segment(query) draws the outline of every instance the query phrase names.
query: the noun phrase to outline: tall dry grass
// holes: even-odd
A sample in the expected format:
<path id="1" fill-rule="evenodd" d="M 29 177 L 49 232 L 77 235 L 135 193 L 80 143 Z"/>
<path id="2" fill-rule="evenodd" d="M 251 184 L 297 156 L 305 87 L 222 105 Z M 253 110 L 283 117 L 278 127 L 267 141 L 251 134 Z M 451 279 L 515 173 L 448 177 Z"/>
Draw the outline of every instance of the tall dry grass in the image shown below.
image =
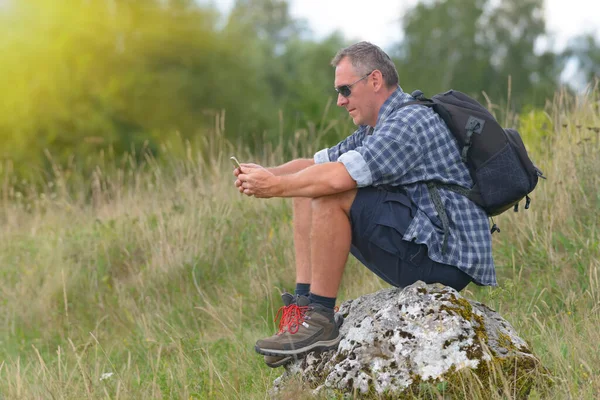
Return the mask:
<path id="1" fill-rule="evenodd" d="M 48 399 L 112 398 L 116 399 L 201 398 L 267 398 L 270 385 L 281 371 L 268 369 L 252 348 L 256 339 L 272 333 L 281 290 L 293 288 L 292 220 L 289 200 L 244 198 L 234 189 L 228 155 L 270 166 L 283 162 L 283 153 L 308 157 L 321 147 L 319 132 L 298 132 L 292 139 L 254 153 L 223 140 L 223 121 L 218 119 L 216 133 L 193 145 L 175 140 L 164 145 L 162 163 L 150 157 L 133 156 L 120 159 L 107 153 L 90 175 L 73 168 L 55 166 L 52 174 L 35 183 L 15 181 L 8 164 L 3 166 L 0 193 L 0 319 L 0 399 Z M 552 398 L 594 398 L 600 396 L 600 211 L 600 121 L 597 89 L 583 100 L 559 94 L 546 111 L 543 124 L 526 133 L 535 161 L 548 177 L 533 193 L 532 209 L 496 218 L 503 231 L 493 237 L 500 288 L 468 287 L 464 294 L 496 309 L 515 326 L 553 374 Z M 341 301 L 387 286 L 355 261 L 349 261 L 338 300 Z M 464 398 L 482 398 L 484 392 L 475 384 L 465 385 Z M 514 398 L 508 375 L 497 398 Z M 441 393 L 433 389 L 421 395 L 436 399 Z M 549 393 L 535 389 L 531 398 L 547 397 Z"/>

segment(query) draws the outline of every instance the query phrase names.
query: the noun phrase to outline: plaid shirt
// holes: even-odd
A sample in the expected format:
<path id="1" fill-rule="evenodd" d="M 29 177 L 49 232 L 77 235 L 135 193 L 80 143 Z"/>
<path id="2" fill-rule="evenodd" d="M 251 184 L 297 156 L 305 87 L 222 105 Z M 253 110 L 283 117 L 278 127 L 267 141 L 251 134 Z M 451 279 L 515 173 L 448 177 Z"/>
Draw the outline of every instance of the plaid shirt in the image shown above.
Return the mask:
<path id="1" fill-rule="evenodd" d="M 359 188 L 369 186 L 388 188 L 401 187 L 405 189 L 418 210 L 402 239 L 412 241 L 428 246 L 428 255 L 432 260 L 457 267 L 469 275 L 480 285 L 497 285 L 491 246 L 491 237 L 487 215 L 485 211 L 463 196 L 445 189 L 438 189 L 449 220 L 449 234 L 446 252 L 442 255 L 443 227 L 430 197 L 425 181 L 437 181 L 471 188 L 473 183 L 466 166 L 461 160 L 457 142 L 441 118 L 429 107 L 414 105 L 398 108 L 402 103 L 416 100 L 398 88 L 381 107 L 375 129 L 364 125 L 337 145 L 317 152 L 314 157 L 316 163 L 336 161 L 342 162 Z"/>

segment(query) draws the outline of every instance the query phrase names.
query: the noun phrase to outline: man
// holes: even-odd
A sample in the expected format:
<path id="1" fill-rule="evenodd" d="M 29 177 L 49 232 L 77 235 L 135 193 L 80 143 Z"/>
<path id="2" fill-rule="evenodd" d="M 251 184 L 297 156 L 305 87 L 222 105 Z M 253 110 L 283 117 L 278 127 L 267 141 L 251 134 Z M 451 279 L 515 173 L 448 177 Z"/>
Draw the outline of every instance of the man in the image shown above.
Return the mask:
<path id="1" fill-rule="evenodd" d="M 416 100 L 401 90 L 393 61 L 378 47 L 364 41 L 339 51 L 332 61 L 335 71 L 335 88 L 338 94 L 337 105 L 345 108 L 359 128 L 336 146 L 316 152 L 313 159 L 297 159 L 277 167 L 266 169 L 254 164 L 244 164 L 233 172 L 237 177 L 235 184 L 241 193 L 259 198 L 293 197 L 294 241 L 296 260 L 296 297 L 284 296 L 285 305 L 279 333 L 258 341 L 255 348 L 271 366 L 277 366 L 309 351 L 336 348 L 340 337 L 333 310 L 349 252 L 390 285 L 404 287 L 420 280 L 429 283 L 439 282 L 460 291 L 471 281 L 481 285 L 496 285 L 487 214 L 464 196 L 440 188 L 438 192 L 449 221 L 449 230 L 446 236 L 426 183 L 436 181 L 470 188 L 473 184 L 466 166 L 461 160 L 457 143 L 441 118 L 427 106 L 402 104 Z"/>

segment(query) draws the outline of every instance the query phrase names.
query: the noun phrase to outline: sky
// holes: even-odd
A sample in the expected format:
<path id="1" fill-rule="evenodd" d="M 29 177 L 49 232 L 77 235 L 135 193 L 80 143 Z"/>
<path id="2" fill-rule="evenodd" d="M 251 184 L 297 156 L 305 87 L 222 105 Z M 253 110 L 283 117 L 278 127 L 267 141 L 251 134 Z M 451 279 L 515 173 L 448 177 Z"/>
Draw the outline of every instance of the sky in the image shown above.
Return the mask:
<path id="1" fill-rule="evenodd" d="M 339 29 L 347 39 L 366 40 L 378 45 L 387 51 L 392 45 L 400 40 L 401 34 L 399 19 L 403 11 L 414 5 L 419 0 L 290 0 L 292 17 L 305 18 L 317 38 L 322 38 L 334 31 Z M 545 0 L 547 30 L 554 36 L 554 42 L 543 43 L 553 50 L 563 50 L 569 39 L 584 32 L 594 32 L 600 39 L 600 0 Z M 228 11 L 235 0 L 213 0 L 220 10 Z"/>

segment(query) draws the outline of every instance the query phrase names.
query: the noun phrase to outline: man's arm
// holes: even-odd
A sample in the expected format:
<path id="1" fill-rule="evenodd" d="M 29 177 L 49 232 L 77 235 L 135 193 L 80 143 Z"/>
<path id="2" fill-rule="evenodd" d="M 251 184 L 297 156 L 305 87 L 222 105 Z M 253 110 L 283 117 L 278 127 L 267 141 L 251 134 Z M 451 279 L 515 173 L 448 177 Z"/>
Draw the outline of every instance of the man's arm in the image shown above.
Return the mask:
<path id="1" fill-rule="evenodd" d="M 276 189 L 280 191 L 280 197 L 311 197 L 311 198 L 343 192 L 356 188 L 356 183 L 351 177 L 343 164 L 338 162 L 329 162 L 331 163 L 318 164 L 292 175 L 280 177 L 280 182 Z"/>
<path id="2" fill-rule="evenodd" d="M 238 175 L 236 185 L 243 194 L 260 198 L 279 197 L 307 197 L 311 198 L 343 192 L 357 187 L 356 183 L 351 177 L 343 164 L 335 162 L 313 165 L 294 174 L 278 176 L 263 168 L 244 168 L 243 164 L 244 173 Z"/>
<path id="3" fill-rule="evenodd" d="M 358 146 L 364 138 L 367 132 L 367 127 L 362 126 L 351 135 L 330 149 L 324 149 L 316 154 L 313 159 L 296 159 L 277 167 L 263 168 L 255 164 L 242 164 L 244 175 L 238 168 L 233 172 L 237 179 L 235 184 L 239 191 L 250 196 L 261 197 L 314 197 L 343 192 L 357 187 L 356 183 L 350 175 L 343 164 L 333 162 L 343 153 Z M 272 181 L 274 177 L 281 178 L 276 182 Z M 243 180 L 239 178 L 243 175 Z"/>
<path id="4" fill-rule="evenodd" d="M 271 167 L 267 168 L 267 170 L 277 176 L 290 175 L 298 172 L 315 164 L 314 160 L 312 158 L 308 159 L 295 159 L 279 166 L 275 167 Z"/>

